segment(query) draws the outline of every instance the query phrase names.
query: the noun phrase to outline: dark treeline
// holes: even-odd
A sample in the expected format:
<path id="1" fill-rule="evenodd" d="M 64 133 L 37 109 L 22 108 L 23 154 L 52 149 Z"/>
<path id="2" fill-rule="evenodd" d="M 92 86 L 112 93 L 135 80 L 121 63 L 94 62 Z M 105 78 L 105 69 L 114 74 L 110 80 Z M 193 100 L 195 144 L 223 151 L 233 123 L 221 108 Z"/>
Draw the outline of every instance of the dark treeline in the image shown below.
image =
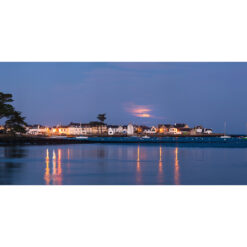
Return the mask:
<path id="1" fill-rule="evenodd" d="M 15 109 L 10 103 L 14 102 L 12 94 L 6 94 L 2 92 L 0 92 L 0 120 L 5 118 L 6 120 L 4 126 L 3 132 L 6 134 L 15 135 L 18 133 L 19 134 L 24 133 L 26 132 L 25 127 L 27 125 L 25 121 L 25 116 L 24 118 L 21 114 L 21 112 L 15 110 Z"/>

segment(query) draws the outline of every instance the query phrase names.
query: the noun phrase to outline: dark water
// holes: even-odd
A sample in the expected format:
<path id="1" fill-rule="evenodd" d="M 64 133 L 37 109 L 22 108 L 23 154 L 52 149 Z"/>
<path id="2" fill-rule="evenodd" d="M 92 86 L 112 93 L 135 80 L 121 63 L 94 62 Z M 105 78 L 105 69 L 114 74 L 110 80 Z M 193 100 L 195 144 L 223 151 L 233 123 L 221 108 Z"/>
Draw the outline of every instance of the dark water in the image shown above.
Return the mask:
<path id="1" fill-rule="evenodd" d="M 161 185 L 165 184 L 170 185 L 176 184 L 189 185 L 243 185 L 247 184 L 247 148 L 204 148 L 178 147 L 169 147 L 165 145 L 111 144 L 79 144 L 75 145 L 37 146 L 0 147 L 0 184 L 5 185 L 41 185 L 45 184 L 56 185 L 139 185 Z"/>

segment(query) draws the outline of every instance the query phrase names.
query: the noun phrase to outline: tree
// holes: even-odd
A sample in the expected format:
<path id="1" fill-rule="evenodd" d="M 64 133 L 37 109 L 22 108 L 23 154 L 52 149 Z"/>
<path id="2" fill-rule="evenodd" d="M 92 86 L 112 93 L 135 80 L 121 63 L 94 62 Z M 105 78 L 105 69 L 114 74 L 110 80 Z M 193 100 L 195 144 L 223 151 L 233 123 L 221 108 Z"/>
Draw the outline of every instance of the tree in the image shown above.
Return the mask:
<path id="1" fill-rule="evenodd" d="M 14 111 L 12 115 L 10 117 L 5 123 L 5 131 L 8 133 L 13 134 L 20 133 L 24 133 L 26 132 L 25 127 L 26 124 L 24 120 L 26 118 L 21 116 L 21 112 L 15 111 Z"/>
<path id="2" fill-rule="evenodd" d="M 101 135 L 103 131 L 102 130 L 102 125 L 103 125 L 105 120 L 106 120 L 106 114 L 105 113 L 103 114 L 98 114 L 97 119 L 103 124 L 101 125 L 100 129 Z"/>
<path id="3" fill-rule="evenodd" d="M 0 119 L 4 118 L 5 117 L 9 117 L 14 111 L 14 107 L 11 105 L 6 103 L 10 102 L 13 102 L 12 95 L 13 94 L 5 94 L 1 92 L 0 93 Z"/>
<path id="4" fill-rule="evenodd" d="M 105 113 L 103 114 L 98 114 L 97 119 L 101 121 L 103 124 L 106 119 L 106 114 Z"/>
<path id="5" fill-rule="evenodd" d="M 7 118 L 7 120 L 4 125 L 6 134 L 7 133 L 13 134 L 20 133 L 24 133 L 26 132 L 25 127 L 25 125 L 27 125 L 24 120 L 26 118 L 21 116 L 21 112 L 15 110 L 13 106 L 7 103 L 12 102 L 13 102 L 12 95 L 13 94 L 5 94 L 1 92 L 0 93 L 0 119 L 5 118 Z"/>

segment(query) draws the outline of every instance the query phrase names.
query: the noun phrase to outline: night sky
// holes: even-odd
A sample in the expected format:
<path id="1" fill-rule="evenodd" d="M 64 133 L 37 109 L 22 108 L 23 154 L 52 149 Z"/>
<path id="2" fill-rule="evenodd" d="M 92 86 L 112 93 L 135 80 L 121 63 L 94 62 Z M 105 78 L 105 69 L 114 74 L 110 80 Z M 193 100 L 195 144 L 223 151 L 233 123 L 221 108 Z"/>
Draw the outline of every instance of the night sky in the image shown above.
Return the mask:
<path id="1" fill-rule="evenodd" d="M 107 113 L 107 124 L 125 124 L 132 123 L 149 125 L 161 123 L 187 123 L 192 127 L 199 124 L 223 133 L 225 120 L 227 122 L 227 133 L 247 133 L 247 115 L 246 111 L 247 87 L 247 63 L 0 63 L 0 91 L 7 93 L 12 93 L 15 100 L 14 105 L 16 109 L 22 112 L 29 124 L 39 123 L 45 125 L 67 124 L 72 121 L 85 123 L 91 121 L 95 121 L 98 113 Z"/>

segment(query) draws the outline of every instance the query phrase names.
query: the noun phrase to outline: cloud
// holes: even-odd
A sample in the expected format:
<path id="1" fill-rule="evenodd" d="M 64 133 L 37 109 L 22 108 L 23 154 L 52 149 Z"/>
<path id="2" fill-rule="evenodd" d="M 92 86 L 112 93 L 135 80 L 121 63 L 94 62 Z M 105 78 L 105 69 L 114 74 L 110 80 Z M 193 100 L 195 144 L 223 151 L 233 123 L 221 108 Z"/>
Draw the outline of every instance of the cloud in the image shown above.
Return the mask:
<path id="1" fill-rule="evenodd" d="M 143 118 L 151 118 L 154 116 L 150 113 L 152 112 L 152 107 L 149 105 L 137 105 L 133 103 L 126 103 L 124 106 L 125 111 L 129 113 L 133 116 Z"/>

